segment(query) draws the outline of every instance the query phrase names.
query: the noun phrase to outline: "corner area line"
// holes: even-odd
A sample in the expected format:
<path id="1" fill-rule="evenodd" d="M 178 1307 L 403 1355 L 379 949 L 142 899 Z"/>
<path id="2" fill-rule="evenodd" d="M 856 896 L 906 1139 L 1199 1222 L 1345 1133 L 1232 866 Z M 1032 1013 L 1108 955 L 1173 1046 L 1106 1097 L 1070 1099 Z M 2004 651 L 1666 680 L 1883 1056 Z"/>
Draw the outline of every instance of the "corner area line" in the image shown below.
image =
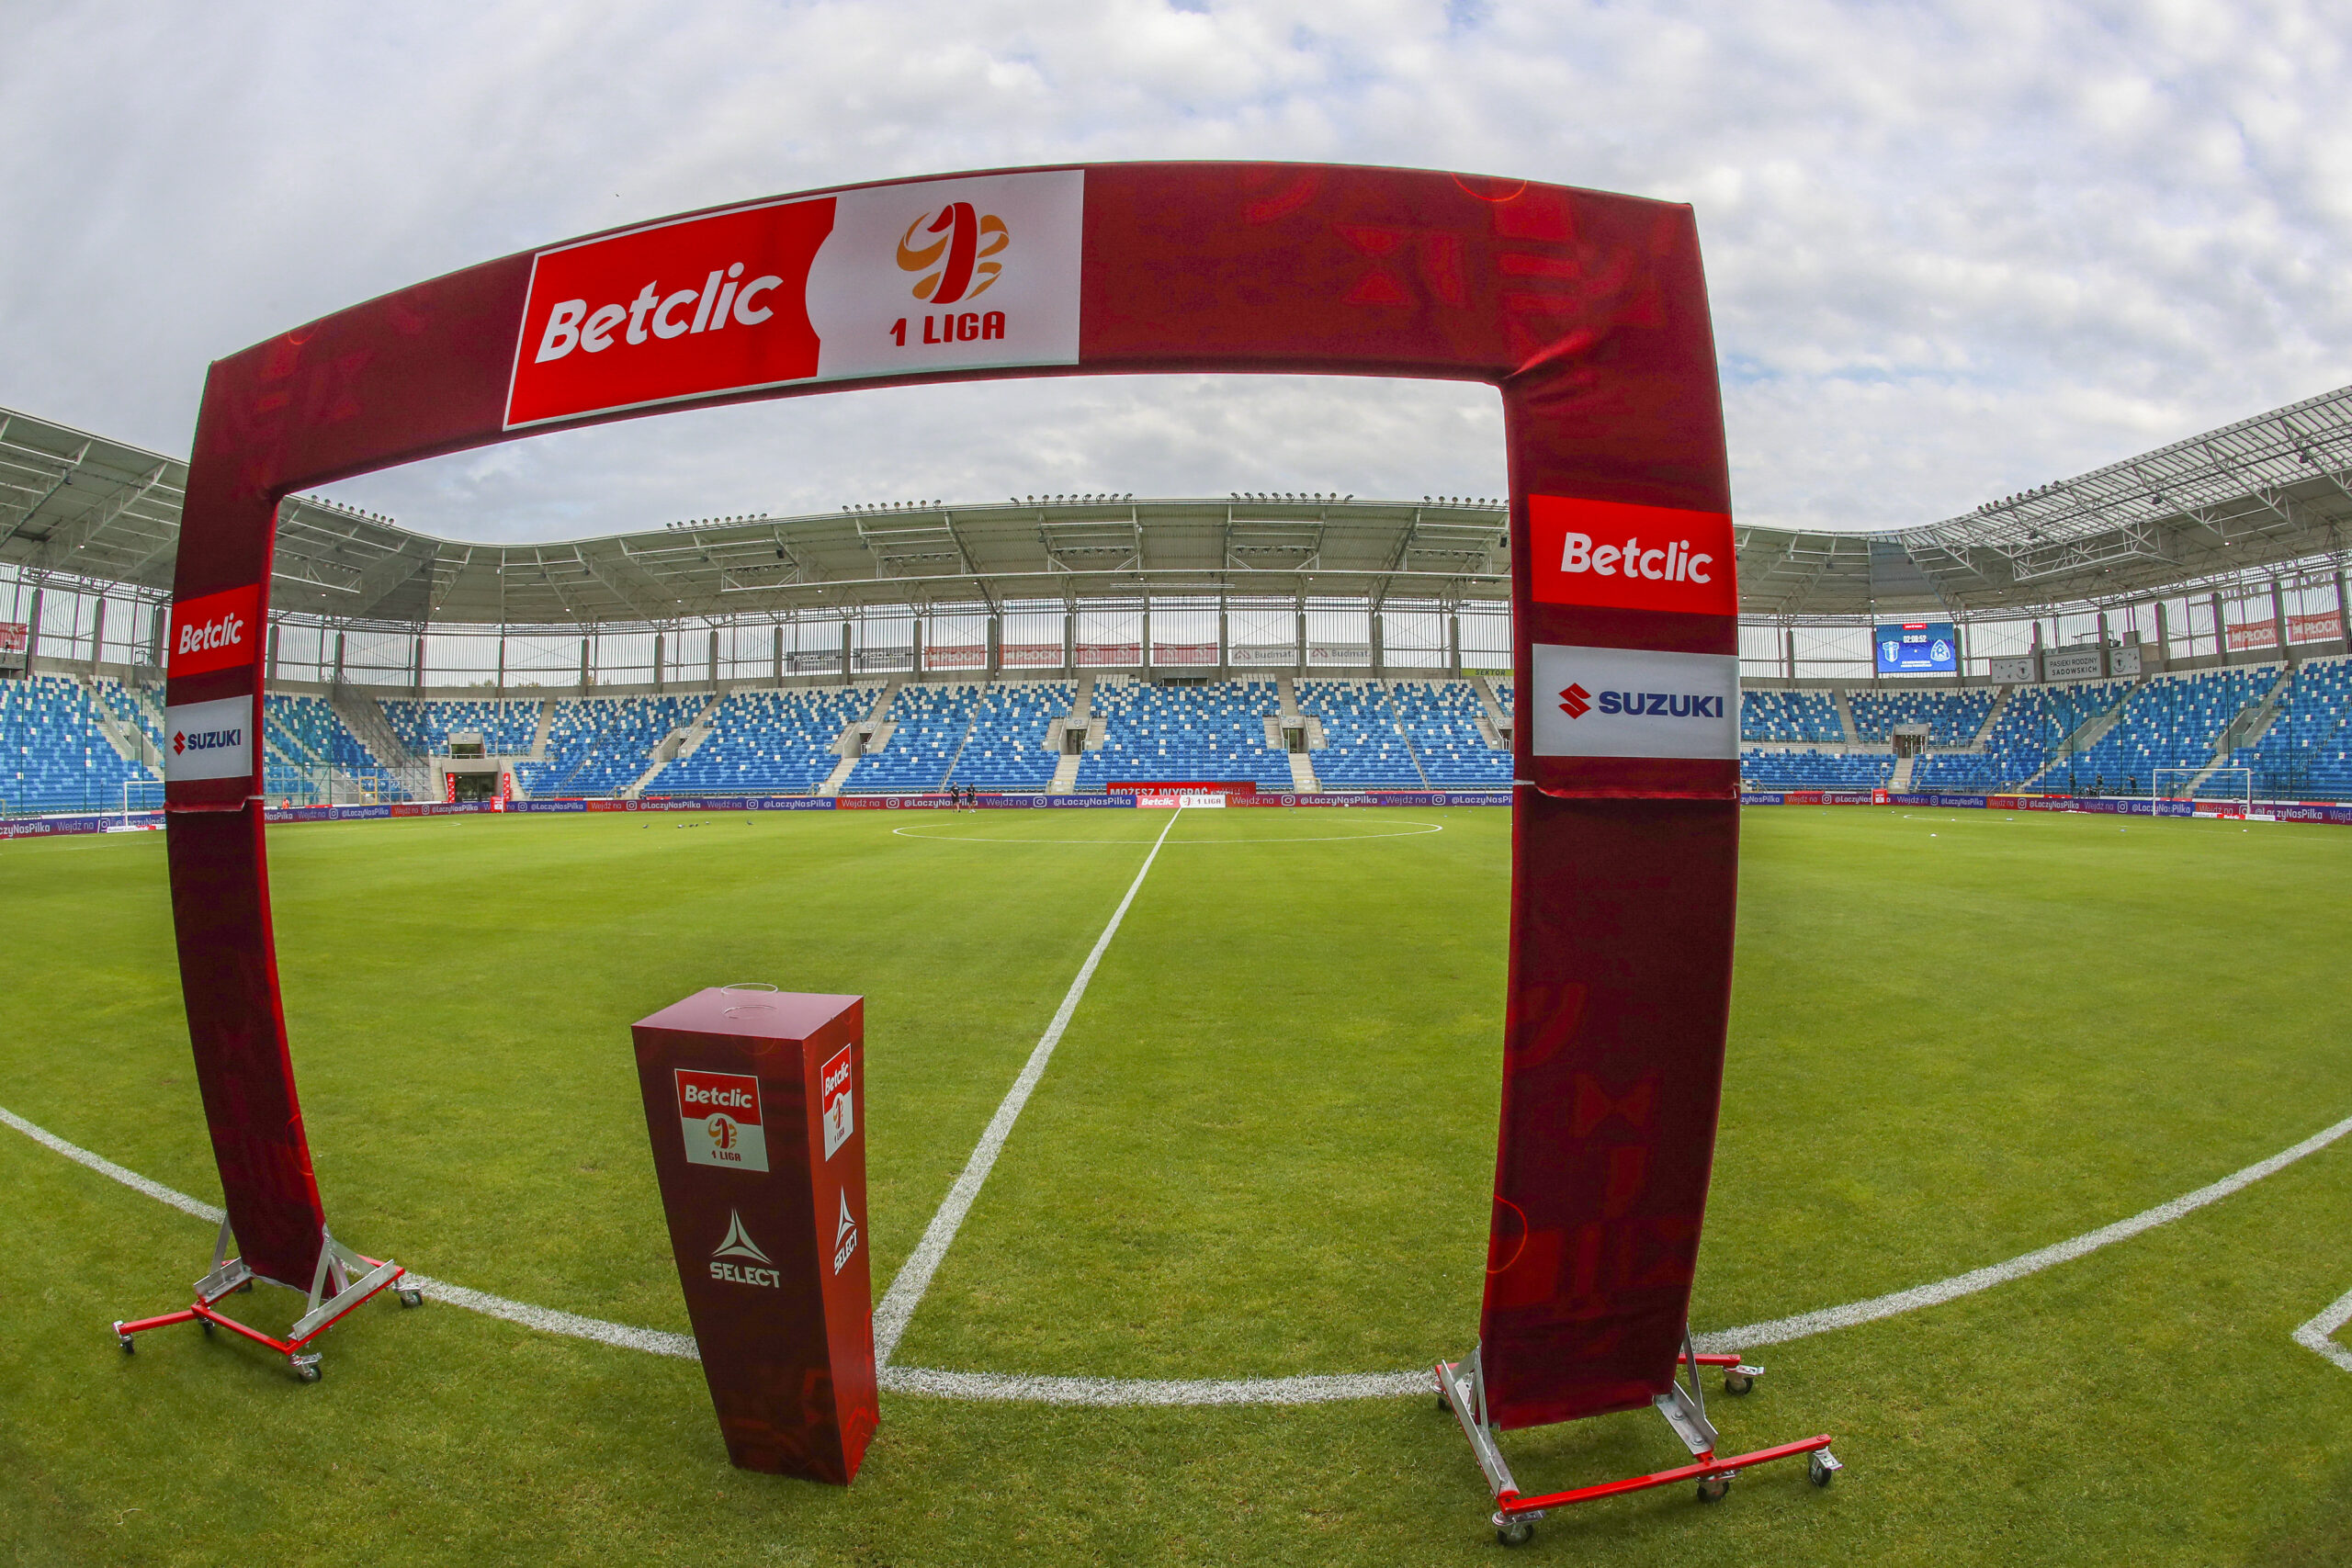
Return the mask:
<path id="1" fill-rule="evenodd" d="M 875 1314 L 874 1333 L 877 1367 L 885 1369 L 1000 1154 L 1013 1125 L 1035 1089 L 1102 957 L 1141 887 L 1161 846 L 1184 809 L 1181 806 L 1170 816 L 1011 1089 L 1000 1104 L 964 1168 L 911 1254 L 905 1260 Z"/>
<path id="2" fill-rule="evenodd" d="M 2352 1321 L 2352 1291 L 2348 1291 L 2326 1308 L 2293 1331 L 2292 1337 L 2296 1343 L 2317 1353 L 2346 1371 L 2352 1372 L 2352 1350 L 2335 1342 L 2331 1337 L 2348 1321 Z"/>

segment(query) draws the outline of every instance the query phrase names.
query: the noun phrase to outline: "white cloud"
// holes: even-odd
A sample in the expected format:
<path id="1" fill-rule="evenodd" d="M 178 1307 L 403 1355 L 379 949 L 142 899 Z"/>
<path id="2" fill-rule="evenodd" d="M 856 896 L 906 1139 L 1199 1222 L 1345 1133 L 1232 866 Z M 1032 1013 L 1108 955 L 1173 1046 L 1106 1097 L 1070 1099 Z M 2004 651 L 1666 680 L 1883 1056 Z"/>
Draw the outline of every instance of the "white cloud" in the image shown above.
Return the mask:
<path id="1" fill-rule="evenodd" d="M 1157 0 L 836 4 L 272 6 L 223 0 L 201 8 L 19 7 L 0 52 L 0 401 L 170 451 L 184 451 L 207 360 L 379 291 L 571 233 L 717 202 L 844 181 L 980 166 L 1130 157 L 1292 158 L 1472 168 L 1693 201 L 1707 250 L 1740 511 L 1757 522 L 1849 526 L 1912 524 L 2341 383 L 2352 308 L 2337 278 L 2352 224 L 2352 141 L 2338 107 L 2346 49 L 2328 6 L 2288 4 L 1838 6 L 1812 0 L 1733 5 L 1159 4 Z M 428 530 L 480 538 L 572 536 L 691 516 L 918 496 L 978 501 L 1053 489 L 1217 494 L 1238 488 L 1495 494 L 1503 481 L 1492 393 L 1436 384 L 1181 378 L 1009 383 L 844 395 L 636 423 L 371 476 L 337 491 Z"/>

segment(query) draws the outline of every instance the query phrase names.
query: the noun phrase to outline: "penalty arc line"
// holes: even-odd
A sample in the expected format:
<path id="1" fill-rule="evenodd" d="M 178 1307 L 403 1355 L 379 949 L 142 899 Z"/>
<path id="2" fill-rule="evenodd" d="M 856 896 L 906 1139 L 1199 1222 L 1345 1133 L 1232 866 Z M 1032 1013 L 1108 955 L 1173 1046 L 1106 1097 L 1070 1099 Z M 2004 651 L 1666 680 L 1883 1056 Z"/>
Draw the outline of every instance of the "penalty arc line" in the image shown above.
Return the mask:
<path id="1" fill-rule="evenodd" d="M 877 1367 L 885 1369 L 1005 1144 L 1014 1123 L 1034 1091 L 1101 962 L 1183 808 L 1180 807 L 1169 818 L 1021 1071 L 989 1121 L 973 1152 L 916 1246 L 902 1265 L 874 1314 L 874 1337 Z"/>
<path id="2" fill-rule="evenodd" d="M 1426 1371 L 1231 1380 L 1151 1380 L 989 1374 L 883 1366 L 880 1385 L 890 1392 L 954 1399 L 1100 1406 L 1287 1404 L 1427 1393 L 1430 1377 Z M 1939 1304 L 2050 1268 L 2170 1222 L 2234 1193 L 2338 1140 L 2352 1129 L 2349 1117 L 2288 1149 L 2175 1200 L 2071 1240 L 1933 1284 L 1819 1311 L 1695 1337 L 1699 1349 L 1736 1349 L 1806 1337 Z M 652 1354 L 698 1361 L 698 1352 L 690 1336 L 624 1325 L 525 1303 L 412 1273 L 408 1279 L 428 1297 L 538 1330 Z M 0 1121 L 71 1160 L 184 1213 L 217 1224 L 223 1212 L 107 1160 L 0 1108 Z M 2352 1353 L 2330 1337 L 2352 1318 L 2352 1291 L 2293 1331 L 2294 1341 L 2352 1372 Z"/>

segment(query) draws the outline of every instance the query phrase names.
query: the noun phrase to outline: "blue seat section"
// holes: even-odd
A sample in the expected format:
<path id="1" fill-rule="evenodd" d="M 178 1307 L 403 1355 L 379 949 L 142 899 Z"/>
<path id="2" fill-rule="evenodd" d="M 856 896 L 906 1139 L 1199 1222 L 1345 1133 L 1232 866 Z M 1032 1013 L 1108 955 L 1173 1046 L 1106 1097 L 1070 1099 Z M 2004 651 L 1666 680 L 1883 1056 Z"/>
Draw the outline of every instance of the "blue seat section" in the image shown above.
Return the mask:
<path id="1" fill-rule="evenodd" d="M 1377 682 L 1359 680 L 1311 680 L 1295 682 L 1297 704 L 1302 713 L 1321 718 L 1325 746 L 1310 759 L 1317 780 L 1327 786 L 1346 789 L 1385 787 L 1418 789 L 1429 787 L 1393 706 Z"/>
<path id="2" fill-rule="evenodd" d="M 964 740 L 961 755 L 946 781 L 949 784 L 1003 792 L 1037 792 L 1050 785 L 1059 757 L 1046 747 L 1052 720 L 1067 716 L 1075 702 L 1075 686 L 1066 682 L 997 682 L 989 684 L 973 713 L 971 729 Z"/>
<path id="3" fill-rule="evenodd" d="M 1261 789 L 1288 789 L 1292 782 L 1287 754 L 1266 744 L 1264 716 L 1280 713 L 1279 689 L 1270 681 L 1243 681 L 1192 686 L 1097 682 L 1089 711 L 1104 718 L 1104 745 L 1082 756 L 1074 785 L 1080 792 L 1098 792 L 1116 781 L 1255 782 Z M 1301 707 L 1307 703 L 1302 682 Z"/>
<path id="4" fill-rule="evenodd" d="M 1849 755 L 1810 750 L 1796 751 L 1766 751 L 1751 750 L 1741 752 L 1742 788 L 1759 791 L 1810 790 L 1860 791 L 1887 787 L 1896 760 L 1890 754 Z"/>
<path id="5" fill-rule="evenodd" d="M 1430 786 L 1442 789 L 1508 785 L 1512 771 L 1510 752 L 1491 747 L 1477 726 L 1484 709 L 1474 689 L 1466 682 L 1439 679 L 1390 682 L 1389 696 Z"/>
<path id="6" fill-rule="evenodd" d="M 1929 725 L 1928 746 L 1959 748 L 1973 740 L 1996 700 L 1996 693 L 1989 688 L 1891 691 L 1850 690 L 1847 699 L 1859 738 L 1867 744 L 1889 741 L 1898 725 Z"/>
<path id="7" fill-rule="evenodd" d="M 1515 718 L 1515 692 L 1513 682 L 1509 680 L 1494 680 L 1491 684 L 1505 713 L 1507 718 Z"/>
<path id="8" fill-rule="evenodd" d="M 2041 783 L 2048 789 L 2097 790 L 2112 794 L 2151 792 L 2156 769 L 2202 769 L 2211 763 L 2221 734 L 2250 703 L 2257 701 L 2278 682 L 2278 667 L 2249 666 L 2191 674 L 2154 677 L 2130 691 L 2118 720 L 2095 743 L 2073 758 L 2060 758 Z"/>
<path id="9" fill-rule="evenodd" d="M 837 688 L 826 690 L 753 691 L 729 694 L 711 719 L 711 735 L 689 756 L 673 761 L 646 790 L 650 795 L 811 794 L 826 780 L 841 759 L 829 750 L 845 728 L 870 711 L 875 699 L 873 691 Z"/>
<path id="10" fill-rule="evenodd" d="M 268 694 L 265 695 L 265 791 L 270 798 L 301 801 L 327 799 L 330 776 L 338 773 L 380 799 L 405 800 L 408 794 L 367 745 L 349 730 L 326 699 L 311 695 Z"/>
<path id="11" fill-rule="evenodd" d="M 2336 799 L 2352 797 L 2352 737 L 2346 726 L 2352 714 L 2352 660 L 2333 658 L 2305 661 L 2298 667 L 2270 726 L 2255 747 L 2234 749 L 2229 765 L 2253 769 L 2255 793 L 2259 796 L 2285 799 Z"/>
<path id="12" fill-rule="evenodd" d="M 89 692 L 71 677 L 35 675 L 0 682 L 0 804 L 11 811 L 122 808 L 128 784 L 132 806 L 153 805 L 155 774 L 145 766 L 121 758 L 104 738 Z"/>
<path id="13" fill-rule="evenodd" d="M 160 701 L 153 704 L 142 700 L 130 689 L 109 677 L 98 677 L 93 684 L 98 700 L 111 716 L 123 725 L 142 729 L 160 750 L 164 742 L 160 714 Z"/>
<path id="14" fill-rule="evenodd" d="M 536 796 L 612 796 L 626 789 L 651 765 L 650 753 L 671 731 L 692 719 L 707 703 L 707 695 L 562 699 L 550 725 L 547 761 L 517 763 L 518 781 L 526 794 Z"/>
<path id="15" fill-rule="evenodd" d="M 1831 694 L 1816 690 L 1755 689 L 1741 692 L 1741 739 L 1841 744 L 1846 738 Z"/>
<path id="16" fill-rule="evenodd" d="M 448 737 L 455 732 L 480 732 L 489 755 L 517 756 L 527 752 L 535 738 L 541 702 L 523 699 L 461 701 L 390 699 L 380 704 L 391 728 L 411 750 L 422 755 L 447 755 Z"/>
<path id="17" fill-rule="evenodd" d="M 973 721 L 983 690 L 973 683 L 910 684 L 902 687 L 884 715 L 895 727 L 882 750 L 867 752 L 842 788 L 845 794 L 913 793 L 938 790 L 959 755 Z"/>

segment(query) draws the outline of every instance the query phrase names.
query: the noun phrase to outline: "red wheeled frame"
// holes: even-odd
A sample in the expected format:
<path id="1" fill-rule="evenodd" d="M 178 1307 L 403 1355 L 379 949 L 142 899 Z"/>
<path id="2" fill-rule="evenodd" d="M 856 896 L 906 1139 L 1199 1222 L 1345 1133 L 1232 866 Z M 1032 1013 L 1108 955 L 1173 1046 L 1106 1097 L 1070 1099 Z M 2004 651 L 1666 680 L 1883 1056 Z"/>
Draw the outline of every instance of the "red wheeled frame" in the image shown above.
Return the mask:
<path id="1" fill-rule="evenodd" d="M 1492 1518 L 1499 1543 L 1511 1547 L 1532 1540 L 1535 1522 L 1552 1509 L 1689 1481 L 1696 1483 L 1699 1501 L 1714 1504 L 1727 1495 L 1732 1478 L 1742 1470 L 1802 1454 L 1810 1456 L 1807 1476 L 1815 1486 L 1827 1487 L 1843 1467 L 1830 1451 L 1831 1436 L 1819 1435 L 1738 1455 L 1717 1455 L 1717 1434 L 1706 1416 L 1697 1372 L 1705 1366 L 1723 1370 L 1724 1393 L 1736 1396 L 1748 1393 L 1763 1369 L 1746 1364 L 1738 1355 L 1696 1354 L 1687 1335 L 1678 1364 L 1688 1376 L 1654 1399 L 1654 1404 L 1694 1456 L 1690 1463 L 1646 1474 L 1545 1495 L 1522 1495 L 1500 1453 L 1486 1405 L 1481 1358 L 1476 1349 L 1464 1362 L 1438 1362 L 1434 1371 L 1441 1405 L 1455 1415 L 1489 1483 L 1498 1506 Z"/>
<path id="2" fill-rule="evenodd" d="M 298 1378 L 306 1383 L 321 1381 L 320 1355 L 307 1348 L 327 1328 L 382 1291 L 399 1285 L 398 1298 L 404 1308 L 422 1304 L 422 1291 L 401 1283 L 408 1272 L 394 1261 L 371 1259 L 334 1240 L 322 1225 L 321 1256 L 308 1294 L 308 1309 L 281 1340 L 220 1313 L 216 1305 L 232 1293 L 250 1291 L 258 1277 L 240 1259 L 226 1257 L 232 1230 L 224 1218 L 218 1235 L 211 1271 L 195 1285 L 195 1301 L 186 1309 L 140 1320 L 114 1322 L 113 1331 L 123 1352 L 135 1350 L 134 1335 L 194 1320 L 209 1337 L 219 1326 L 283 1354 Z"/>

